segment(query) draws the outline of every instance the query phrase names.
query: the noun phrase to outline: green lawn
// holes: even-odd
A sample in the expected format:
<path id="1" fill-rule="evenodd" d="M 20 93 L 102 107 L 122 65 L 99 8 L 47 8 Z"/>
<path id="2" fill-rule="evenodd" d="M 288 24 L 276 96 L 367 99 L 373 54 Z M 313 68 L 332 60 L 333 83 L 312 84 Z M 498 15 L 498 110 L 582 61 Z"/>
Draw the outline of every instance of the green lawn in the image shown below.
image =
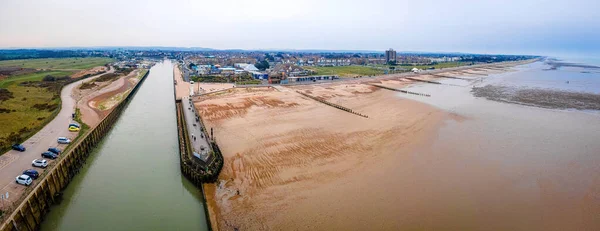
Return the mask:
<path id="1" fill-rule="evenodd" d="M 14 66 L 23 68 L 44 69 L 64 69 L 83 70 L 92 68 L 98 66 L 102 66 L 115 60 L 110 58 L 92 57 L 89 58 L 57 58 L 35 59 L 8 60 L 4 61 L 0 61 L 0 67 Z"/>
<path id="2" fill-rule="evenodd" d="M 26 81 L 41 81 L 45 75 L 51 75 L 56 77 L 69 76 L 73 74 L 75 72 L 67 71 L 41 71 L 39 72 L 20 75 L 11 76 L 7 78 L 0 81 L 0 88 L 5 88 L 15 83 L 19 84 L 18 83 Z"/>
<path id="3" fill-rule="evenodd" d="M 385 74 L 383 70 L 370 67 L 366 66 L 361 66 L 353 65 L 351 66 L 347 66 L 325 67 L 303 67 L 306 69 L 316 71 L 316 75 L 338 75 L 341 77 L 370 76 L 375 75 L 380 75 Z"/>

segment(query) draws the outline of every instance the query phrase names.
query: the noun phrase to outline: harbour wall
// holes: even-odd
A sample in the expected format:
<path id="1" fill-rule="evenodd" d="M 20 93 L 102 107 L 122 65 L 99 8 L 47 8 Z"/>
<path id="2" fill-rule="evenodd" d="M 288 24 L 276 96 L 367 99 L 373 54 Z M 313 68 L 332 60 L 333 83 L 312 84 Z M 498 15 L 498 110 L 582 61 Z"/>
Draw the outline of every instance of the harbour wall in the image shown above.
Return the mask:
<path id="1" fill-rule="evenodd" d="M 5 214 L 0 231 L 31 231 L 38 230 L 41 223 L 44 217 L 50 210 L 50 206 L 54 203 L 60 200 L 62 190 L 65 189 L 72 179 L 79 171 L 81 167 L 85 164 L 87 158 L 93 150 L 109 132 L 150 72 L 149 70 L 124 99 L 97 125 L 78 138 L 63 151 L 62 157 L 54 167 L 47 171 L 41 174 L 39 182 L 35 187 L 27 189 L 23 199 L 19 200 L 20 204 L 13 210 L 9 214 Z"/>

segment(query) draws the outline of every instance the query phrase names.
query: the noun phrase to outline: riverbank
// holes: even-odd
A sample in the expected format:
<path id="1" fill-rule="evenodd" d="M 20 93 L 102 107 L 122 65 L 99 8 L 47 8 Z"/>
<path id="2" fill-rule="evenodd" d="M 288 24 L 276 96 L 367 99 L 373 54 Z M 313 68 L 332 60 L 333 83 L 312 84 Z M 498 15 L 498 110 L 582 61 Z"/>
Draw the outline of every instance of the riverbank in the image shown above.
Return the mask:
<path id="1" fill-rule="evenodd" d="M 93 79 L 86 82 L 90 87 L 88 88 L 75 88 L 72 93 L 73 97 L 77 99 L 77 107 L 81 110 L 82 116 L 82 121 L 90 126 L 95 126 L 116 106 L 137 83 L 140 79 L 140 75 L 144 75 L 148 70 L 138 69 L 132 71 L 126 75 L 116 77 L 117 79 L 98 82 Z"/>
<path id="2" fill-rule="evenodd" d="M 49 163 L 47 169 L 41 173 L 35 183 L 25 188 L 24 193 L 15 198 L 13 203 L 8 208 L 4 210 L 7 214 L 3 216 L 2 230 L 35 230 L 39 229 L 45 215 L 50 211 L 50 207 L 55 203 L 60 202 L 62 198 L 62 190 L 66 188 L 74 177 L 78 174 L 81 168 L 85 163 L 92 150 L 111 129 L 139 87 L 139 85 L 138 84 L 124 100 L 96 126 L 89 130 L 83 129 L 84 133 L 65 148 L 63 148 L 59 158 Z M 63 97 L 71 97 L 70 93 L 73 87 L 79 86 L 80 82 L 65 86 L 61 95 Z M 61 118 L 71 118 L 61 110 Z M 74 99 L 69 98 L 68 104 L 74 104 Z M 53 120 L 59 123 L 64 121 Z M 145 80 L 145 75 L 141 80 Z"/>
<path id="3" fill-rule="evenodd" d="M 201 193 L 187 180 L 180 174 L 179 163 L 175 108 L 172 84 L 172 63 L 167 60 L 158 63 L 153 67 L 134 97 L 124 110 L 122 115 L 102 142 L 95 148 L 88 161 L 64 191 L 62 203 L 52 206 L 52 211 L 44 221 L 40 230 L 58 230 L 62 231 L 81 230 L 208 230 L 204 218 L 204 212 Z M 132 167 L 132 163 L 136 163 L 145 168 Z M 162 134 L 160 135 L 143 135 L 145 134 Z"/>
<path id="4" fill-rule="evenodd" d="M 205 184 L 206 197 L 213 226 L 222 230 L 325 229 L 365 229 L 386 230 L 409 229 L 441 229 L 478 230 L 487 228 L 544 230 L 555 225 L 585 228 L 596 227 L 590 215 L 578 223 L 574 216 L 544 221 L 535 217 L 557 217 L 560 210 L 543 211 L 554 203 L 579 215 L 583 211 L 594 211 L 599 202 L 584 196 L 594 192 L 594 178 L 600 175 L 592 166 L 599 161 L 591 152 L 600 149 L 592 140 L 594 128 L 580 128 L 598 118 L 579 114 L 569 119 L 552 115 L 565 113 L 527 107 L 525 112 L 513 108 L 525 106 L 500 103 L 472 97 L 470 87 L 502 74 L 521 71 L 513 66 L 521 63 L 465 68 L 413 76 L 419 80 L 435 82 L 427 83 L 391 76 L 379 79 L 363 79 L 325 84 L 232 90 L 196 97 L 195 104 L 207 127 L 214 128 L 215 137 L 226 160 L 217 184 Z M 577 198 L 585 200 L 588 206 L 568 206 L 572 201 L 558 188 L 573 186 L 573 181 L 555 178 L 569 169 L 577 171 L 576 176 L 587 173 L 586 184 L 577 184 Z M 337 109 L 300 95 L 297 91 L 362 114 L 366 118 Z M 431 96 L 405 94 L 368 85 L 375 84 L 397 89 L 405 89 Z M 572 161 L 583 167 L 557 169 L 540 163 L 564 164 Z M 560 119 L 563 125 L 542 118 Z M 535 111 L 531 117 L 521 118 L 514 115 L 526 115 Z M 571 153 L 576 157 L 564 156 L 560 153 Z M 518 127 L 517 131 L 510 125 L 513 121 Z"/>

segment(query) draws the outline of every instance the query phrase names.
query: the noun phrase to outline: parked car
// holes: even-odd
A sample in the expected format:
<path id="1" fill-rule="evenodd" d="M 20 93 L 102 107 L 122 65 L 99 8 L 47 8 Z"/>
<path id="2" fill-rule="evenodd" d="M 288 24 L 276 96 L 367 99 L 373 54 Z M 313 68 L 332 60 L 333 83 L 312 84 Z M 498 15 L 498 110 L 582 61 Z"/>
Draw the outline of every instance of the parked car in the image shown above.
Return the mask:
<path id="1" fill-rule="evenodd" d="M 57 140 L 58 143 L 61 144 L 68 144 L 72 141 L 71 140 L 65 137 L 59 137 Z"/>
<path id="2" fill-rule="evenodd" d="M 77 123 L 71 122 L 73 123 L 70 123 L 68 127 L 75 127 L 80 128 L 81 126 Z"/>
<path id="3" fill-rule="evenodd" d="M 46 168 L 48 166 L 48 162 L 44 159 L 36 159 L 32 161 L 32 166 L 35 167 Z"/>
<path id="4" fill-rule="evenodd" d="M 38 171 L 37 171 L 33 169 L 28 169 L 23 172 L 23 175 L 27 175 L 31 177 L 31 178 L 35 180 L 36 179 L 40 176 L 39 175 Z"/>
<path id="5" fill-rule="evenodd" d="M 59 156 L 51 152 L 45 152 L 40 155 L 44 158 L 55 159 Z"/>
<path id="6" fill-rule="evenodd" d="M 26 175 L 20 175 L 16 177 L 16 183 L 19 184 L 25 185 L 27 186 L 31 185 L 32 181 L 32 178 L 30 176 Z"/>
<path id="7" fill-rule="evenodd" d="M 71 132 L 76 132 L 80 130 L 80 128 L 73 126 L 71 126 L 67 129 Z"/>
<path id="8" fill-rule="evenodd" d="M 23 152 L 27 149 L 21 144 L 13 144 L 12 147 L 13 150 L 17 150 L 18 151 Z"/>
<path id="9" fill-rule="evenodd" d="M 56 154 L 60 154 L 61 152 L 61 150 L 55 147 L 51 147 L 46 150 Z"/>

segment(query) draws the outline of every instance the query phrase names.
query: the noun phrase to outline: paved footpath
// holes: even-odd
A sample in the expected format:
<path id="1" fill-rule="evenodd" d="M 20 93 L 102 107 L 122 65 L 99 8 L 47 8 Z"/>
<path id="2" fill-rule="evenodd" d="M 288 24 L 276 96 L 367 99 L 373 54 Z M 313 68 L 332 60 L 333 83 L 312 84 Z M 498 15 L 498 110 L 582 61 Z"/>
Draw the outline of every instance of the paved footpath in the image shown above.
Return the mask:
<path id="1" fill-rule="evenodd" d="M 189 97 L 184 97 L 182 100 L 182 104 L 184 111 L 184 118 L 185 118 L 190 139 L 192 143 L 192 147 L 193 151 L 199 154 L 201 153 L 201 147 L 203 146 L 207 152 L 211 149 L 207 139 L 206 132 L 202 132 L 200 123 L 196 121 L 196 110 L 193 104 L 189 102 Z"/>
<path id="2" fill-rule="evenodd" d="M 17 199 L 18 199 L 26 187 L 33 187 L 39 180 L 34 180 L 33 184 L 29 186 L 18 185 L 15 181 L 15 177 L 21 174 L 24 170 L 33 168 L 42 173 L 44 169 L 32 167 L 31 162 L 35 159 L 41 158 L 41 153 L 45 151 L 50 147 L 57 147 L 63 151 L 66 145 L 57 143 L 57 138 L 62 136 L 71 138 L 71 140 L 77 136 L 77 132 L 68 132 L 68 125 L 72 121 L 72 115 L 75 111 L 75 106 L 76 102 L 71 95 L 73 89 L 80 86 L 83 82 L 100 76 L 102 74 L 72 83 L 63 87 L 61 94 L 61 109 L 56 117 L 38 132 L 23 143 L 26 149 L 25 153 L 13 150 L 7 152 L 0 157 L 0 194 L 4 194 L 9 193 L 9 199 L 0 202 L 0 207 L 4 208 L 12 204 Z M 55 160 L 49 160 L 50 163 Z"/>

